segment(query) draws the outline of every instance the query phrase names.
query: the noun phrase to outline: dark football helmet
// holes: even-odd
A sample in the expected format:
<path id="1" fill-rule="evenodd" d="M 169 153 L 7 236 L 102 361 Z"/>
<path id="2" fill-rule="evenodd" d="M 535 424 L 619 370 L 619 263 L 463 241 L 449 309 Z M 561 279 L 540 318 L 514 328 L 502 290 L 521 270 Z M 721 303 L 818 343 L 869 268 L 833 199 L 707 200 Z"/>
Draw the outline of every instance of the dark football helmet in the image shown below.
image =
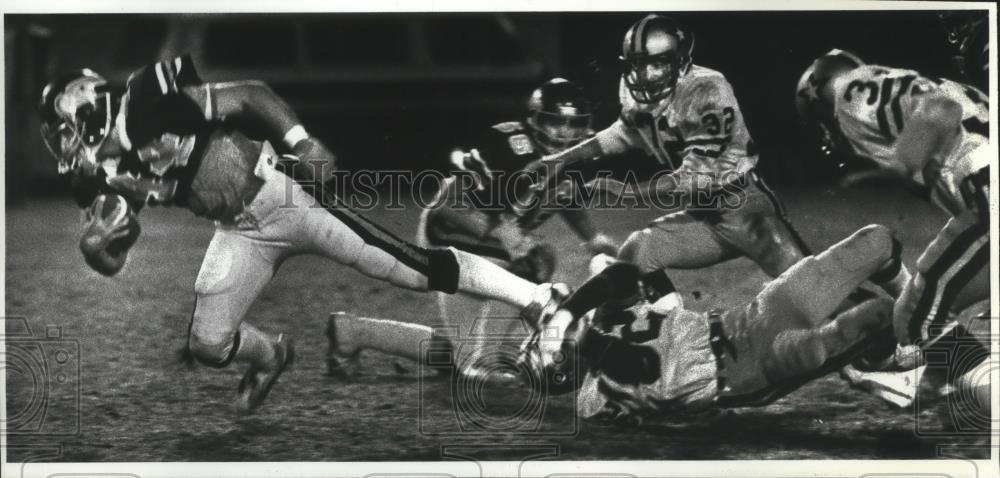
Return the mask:
<path id="1" fill-rule="evenodd" d="M 97 161 L 96 153 L 107 138 L 113 128 L 119 100 L 112 93 L 107 81 L 96 73 L 88 69 L 84 69 L 65 76 L 47 85 L 43 91 L 40 105 L 41 135 L 45 145 L 58 162 L 58 169 L 61 174 L 75 170 L 82 165 L 86 165 L 92 169 L 96 169 Z"/>
<path id="2" fill-rule="evenodd" d="M 537 143 L 550 154 L 561 151 L 578 143 L 592 134 L 591 125 L 591 107 L 588 99 L 581 88 L 566 79 L 554 78 L 534 90 L 528 101 L 529 114 L 527 122 Z"/>
<path id="3" fill-rule="evenodd" d="M 675 20 L 664 16 L 651 14 L 636 22 L 626 33 L 622 45 L 623 80 L 632 97 L 640 103 L 650 103 L 658 101 L 671 93 L 681 77 L 689 71 L 692 63 L 691 55 L 694 47 L 694 36 L 683 30 Z"/>
<path id="4" fill-rule="evenodd" d="M 857 55 L 840 49 L 833 49 L 815 60 L 805 71 L 798 81 L 796 93 L 796 105 L 799 119 L 811 139 L 818 142 L 823 153 L 827 155 L 833 154 L 842 138 L 833 115 L 832 92 L 830 83 L 839 75 L 865 64 Z"/>

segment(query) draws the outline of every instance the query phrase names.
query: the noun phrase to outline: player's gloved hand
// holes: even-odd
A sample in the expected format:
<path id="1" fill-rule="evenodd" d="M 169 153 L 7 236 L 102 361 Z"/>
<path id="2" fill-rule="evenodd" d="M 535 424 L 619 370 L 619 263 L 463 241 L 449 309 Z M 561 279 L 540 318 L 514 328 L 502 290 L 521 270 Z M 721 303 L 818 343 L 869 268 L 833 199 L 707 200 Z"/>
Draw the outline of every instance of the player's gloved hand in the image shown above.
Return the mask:
<path id="1" fill-rule="evenodd" d="M 519 257 L 512 261 L 508 269 L 511 273 L 527 280 L 537 283 L 541 283 L 550 282 L 556 267 L 556 253 L 554 248 L 547 244 L 538 244 L 533 247 L 523 256 Z"/>
<path id="2" fill-rule="evenodd" d="M 531 248 L 535 246 L 535 242 L 530 236 L 526 235 L 518 223 L 518 218 L 510 214 L 504 213 L 500 215 L 498 224 L 491 229 L 487 234 L 487 236 L 497 240 L 511 258 L 515 259 L 526 255 Z"/>
<path id="3" fill-rule="evenodd" d="M 330 151 L 318 140 L 312 137 L 308 137 L 298 141 L 293 148 L 293 152 L 299 161 L 293 167 L 293 178 L 302 181 L 324 181 L 335 170 L 335 155 Z"/>
<path id="4" fill-rule="evenodd" d="M 608 235 L 599 232 L 587 241 L 584 245 L 591 255 L 592 256 L 603 254 L 613 257 L 617 256 L 617 252 L 620 246 L 620 244 Z"/>
<path id="5" fill-rule="evenodd" d="M 129 218 L 127 214 L 104 217 L 99 212 L 103 210 L 106 196 L 101 195 L 97 198 L 91 206 L 84 211 L 83 222 L 83 231 L 80 241 L 80 248 L 84 255 L 92 257 L 104 252 L 112 241 L 126 237 L 129 233 Z"/>

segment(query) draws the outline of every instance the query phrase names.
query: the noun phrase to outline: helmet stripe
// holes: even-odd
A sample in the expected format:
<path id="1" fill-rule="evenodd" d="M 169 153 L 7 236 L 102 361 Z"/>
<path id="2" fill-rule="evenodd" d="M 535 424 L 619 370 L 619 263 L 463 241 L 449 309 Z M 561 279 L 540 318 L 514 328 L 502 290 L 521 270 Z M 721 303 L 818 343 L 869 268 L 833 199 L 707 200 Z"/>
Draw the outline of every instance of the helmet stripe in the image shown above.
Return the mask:
<path id="1" fill-rule="evenodd" d="M 636 28 L 636 31 L 633 36 L 633 53 L 638 55 L 643 53 L 645 50 L 648 31 L 647 26 L 649 25 L 651 17 L 641 19 Z"/>

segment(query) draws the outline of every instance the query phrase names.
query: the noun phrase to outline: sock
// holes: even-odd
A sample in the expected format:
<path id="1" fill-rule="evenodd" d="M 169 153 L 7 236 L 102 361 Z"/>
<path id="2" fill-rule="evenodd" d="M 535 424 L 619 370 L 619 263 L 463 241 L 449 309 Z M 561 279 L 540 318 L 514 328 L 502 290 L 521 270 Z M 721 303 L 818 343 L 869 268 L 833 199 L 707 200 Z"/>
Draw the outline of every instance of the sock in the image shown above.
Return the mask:
<path id="1" fill-rule="evenodd" d="M 274 344 L 277 338 L 261 331 L 245 322 L 239 325 L 239 335 L 240 339 L 233 360 L 239 362 L 245 362 L 257 367 L 265 369 L 269 368 L 274 359 Z"/>
<path id="2" fill-rule="evenodd" d="M 886 281 L 876 283 L 894 299 L 896 299 L 901 295 L 903 290 L 910 281 L 912 277 L 910 272 L 906 267 L 901 265 L 898 273 L 892 278 Z"/>
<path id="3" fill-rule="evenodd" d="M 531 304 L 537 285 L 513 274 L 498 265 L 480 257 L 456 249 L 452 249 L 459 264 L 459 280 L 458 287 L 459 291 L 505 302 L 519 308 L 523 308 Z"/>
<path id="4" fill-rule="evenodd" d="M 428 326 L 389 320 L 358 317 L 345 320 L 337 320 L 337 350 L 351 356 L 359 350 L 370 349 L 416 361 L 420 360 L 421 343 L 432 340 L 434 336 L 432 329 Z"/>
<path id="5" fill-rule="evenodd" d="M 901 260 L 901 244 L 897 239 L 893 238 L 891 256 L 889 263 L 870 277 L 871 281 L 879 285 L 884 290 L 894 299 L 898 298 L 906 284 L 910 281 L 911 275 Z"/>

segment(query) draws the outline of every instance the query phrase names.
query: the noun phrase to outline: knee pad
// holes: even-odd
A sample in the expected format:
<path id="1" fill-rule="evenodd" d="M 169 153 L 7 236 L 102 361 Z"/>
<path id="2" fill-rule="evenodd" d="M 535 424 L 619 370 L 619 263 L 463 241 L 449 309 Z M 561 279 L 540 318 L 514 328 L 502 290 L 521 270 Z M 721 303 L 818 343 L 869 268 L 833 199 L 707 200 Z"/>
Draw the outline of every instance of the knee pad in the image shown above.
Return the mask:
<path id="1" fill-rule="evenodd" d="M 196 360 L 204 365 L 216 368 L 222 368 L 227 366 L 233 359 L 240 344 L 240 335 L 238 330 L 229 338 L 217 343 L 209 343 L 202 338 L 195 334 L 190 334 L 188 343 L 190 352 Z"/>
<path id="2" fill-rule="evenodd" d="M 870 224 L 860 229 L 857 234 L 864 236 L 872 249 L 892 251 L 896 253 L 893 249 L 898 242 L 895 238 L 893 230 L 881 224 Z"/>

